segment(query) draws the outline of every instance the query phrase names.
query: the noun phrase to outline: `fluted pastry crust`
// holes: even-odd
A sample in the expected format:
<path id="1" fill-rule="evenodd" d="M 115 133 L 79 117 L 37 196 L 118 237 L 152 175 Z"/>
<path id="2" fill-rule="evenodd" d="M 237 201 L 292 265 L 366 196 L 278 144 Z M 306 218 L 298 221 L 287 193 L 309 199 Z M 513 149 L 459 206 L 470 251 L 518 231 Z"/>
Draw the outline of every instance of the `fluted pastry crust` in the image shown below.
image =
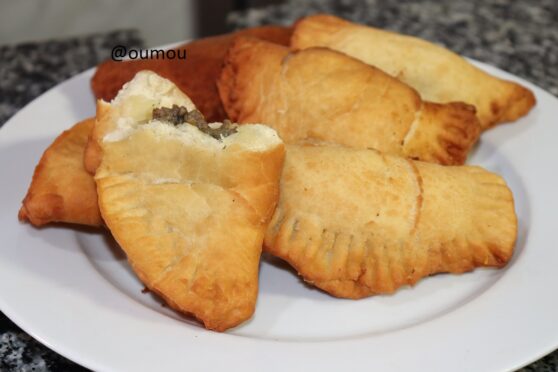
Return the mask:
<path id="1" fill-rule="evenodd" d="M 502 267 L 512 256 L 516 238 L 517 224 L 512 193 L 502 178 L 479 167 L 470 166 L 446 167 L 382 154 L 376 151 L 326 146 L 303 146 L 289 145 L 281 182 L 280 201 L 266 233 L 265 250 L 289 262 L 305 280 L 338 297 L 359 298 L 376 294 L 390 293 L 405 285 L 412 285 L 423 277 L 440 272 L 462 273 L 480 266 Z"/>
<path id="2" fill-rule="evenodd" d="M 385 152 L 442 164 L 463 164 L 468 152 L 479 136 L 480 127 L 473 107 L 462 103 L 438 104 L 423 101 L 415 90 L 378 69 L 338 52 L 323 48 L 312 48 L 297 52 L 290 52 L 287 48 L 253 38 L 238 38 L 228 51 L 218 85 L 223 104 L 230 118 L 241 123 L 261 122 L 273 126 L 286 143 L 335 143 L 358 148 L 373 148 Z"/>

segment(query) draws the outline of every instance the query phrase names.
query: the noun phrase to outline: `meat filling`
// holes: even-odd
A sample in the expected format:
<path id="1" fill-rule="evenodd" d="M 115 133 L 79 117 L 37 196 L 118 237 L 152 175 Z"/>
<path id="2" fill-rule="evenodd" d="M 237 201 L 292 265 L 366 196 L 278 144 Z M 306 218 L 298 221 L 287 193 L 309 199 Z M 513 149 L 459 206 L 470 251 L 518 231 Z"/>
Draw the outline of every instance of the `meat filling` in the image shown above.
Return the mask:
<path id="1" fill-rule="evenodd" d="M 226 119 L 221 123 L 207 123 L 202 113 L 196 109 L 189 112 L 185 106 L 179 106 L 175 104 L 171 107 L 154 108 L 152 114 L 154 120 L 165 121 L 177 125 L 187 123 L 196 126 L 198 129 L 216 139 L 221 139 L 237 132 L 237 125 Z"/>

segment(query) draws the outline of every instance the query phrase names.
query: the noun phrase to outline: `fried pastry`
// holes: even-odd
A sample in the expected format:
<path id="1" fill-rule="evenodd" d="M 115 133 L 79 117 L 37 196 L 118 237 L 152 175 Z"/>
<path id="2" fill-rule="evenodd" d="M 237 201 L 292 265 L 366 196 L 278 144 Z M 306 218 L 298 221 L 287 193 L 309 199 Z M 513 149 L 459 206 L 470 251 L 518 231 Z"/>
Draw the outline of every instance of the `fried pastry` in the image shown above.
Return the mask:
<path id="1" fill-rule="evenodd" d="M 194 315 L 209 329 L 223 331 L 248 319 L 254 312 L 258 287 L 258 266 L 265 229 L 277 202 L 280 176 L 284 155 L 284 146 L 274 130 L 262 125 L 237 126 L 230 123 L 206 123 L 188 97 L 169 81 L 151 72 L 143 71 L 127 84 L 110 104 L 102 101 L 98 105 L 96 126 L 102 157 L 95 176 L 101 213 L 107 226 L 126 254 L 133 269 L 145 285 L 178 311 Z"/>
<path id="2" fill-rule="evenodd" d="M 100 226 L 102 222 L 97 202 L 97 195 L 93 178 L 83 167 L 83 155 L 88 136 L 94 124 L 94 119 L 90 118 L 78 123 L 57 137 L 44 153 L 35 169 L 32 181 L 19 213 L 19 220 L 28 221 L 37 227 L 52 222 L 61 222 L 94 226 Z"/>
<path id="3" fill-rule="evenodd" d="M 109 60 L 99 65 L 91 81 L 92 90 L 96 98 L 108 101 L 112 100 L 124 84 L 133 78 L 138 71 L 145 70 L 150 70 L 170 80 L 177 85 L 179 89 L 187 94 L 209 121 L 221 121 L 227 118 L 220 99 L 215 82 L 220 73 L 224 57 L 227 49 L 235 38 L 242 35 L 248 35 L 282 45 L 288 45 L 292 29 L 278 26 L 265 26 L 245 29 L 228 34 L 199 39 L 183 45 L 176 49 L 186 50 L 186 60 L 155 59 L 126 61 L 121 62 Z M 100 161 L 100 149 L 94 134 L 86 147 L 84 158 L 84 166 L 87 171 L 93 175 Z"/>
<path id="4" fill-rule="evenodd" d="M 512 256 L 516 238 L 517 224 L 512 194 L 502 177 L 475 166 L 446 167 L 383 154 L 376 151 L 341 147 L 288 145 L 280 189 L 280 201 L 265 236 L 265 250 L 289 262 L 305 280 L 337 297 L 356 298 L 393 292 L 404 285 L 412 285 L 422 278 L 435 273 L 462 273 L 480 266 L 503 267 Z"/>
<path id="5" fill-rule="evenodd" d="M 383 152 L 444 164 L 463 164 L 468 152 L 479 136 L 480 127 L 473 107 L 462 103 L 438 104 L 423 101 L 416 91 L 394 78 L 373 67 L 344 54 L 324 48 L 312 48 L 297 52 L 290 52 L 287 48 L 253 38 L 238 38 L 227 53 L 218 85 L 223 104 L 231 120 L 241 123 L 262 122 L 273 127 L 286 143 L 310 142 L 315 143 L 335 143 L 358 148 L 374 148 Z"/>
<path id="6" fill-rule="evenodd" d="M 528 89 L 516 83 L 498 78 L 483 71 L 456 54 L 442 47 L 418 38 L 352 23 L 330 15 L 314 15 L 300 20 L 296 23 L 290 46 L 295 49 L 302 49 L 319 46 L 326 47 L 340 51 L 375 66 L 415 88 L 425 100 L 441 103 L 456 101 L 466 102 L 475 106 L 482 128 L 486 129 L 498 123 L 513 121 L 527 114 L 536 102 L 534 94 Z"/>
<path id="7" fill-rule="evenodd" d="M 97 99 L 102 99 L 108 102 L 114 98 L 124 83 L 132 79 L 137 72 L 143 70 L 151 70 L 172 81 L 184 92 L 188 95 L 209 121 L 223 121 L 226 117 L 215 84 L 217 78 L 220 72 L 224 56 L 228 47 L 234 38 L 241 35 L 248 35 L 284 45 L 288 45 L 292 29 L 278 26 L 266 26 L 245 29 L 229 34 L 199 39 L 180 46 L 176 50 L 184 50 L 186 54 L 186 59 L 157 59 L 122 61 L 123 62 L 109 60 L 99 65 L 91 82 L 92 89 Z"/>

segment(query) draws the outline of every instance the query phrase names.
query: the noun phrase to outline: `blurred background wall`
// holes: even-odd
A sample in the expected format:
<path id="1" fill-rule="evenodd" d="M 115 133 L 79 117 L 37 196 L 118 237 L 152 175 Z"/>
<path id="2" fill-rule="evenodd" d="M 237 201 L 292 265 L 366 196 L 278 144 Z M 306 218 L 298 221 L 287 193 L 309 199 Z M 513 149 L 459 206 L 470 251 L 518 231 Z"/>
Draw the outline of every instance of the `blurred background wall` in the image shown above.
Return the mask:
<path id="1" fill-rule="evenodd" d="M 227 32 L 226 17 L 230 11 L 281 3 L 279 0 L 163 0 L 159 1 L 145 0 L 0 0 L 0 45 L 12 44 L 30 41 L 37 41 L 110 31 L 118 29 L 138 29 L 147 47 L 155 46 L 191 38 Z"/>

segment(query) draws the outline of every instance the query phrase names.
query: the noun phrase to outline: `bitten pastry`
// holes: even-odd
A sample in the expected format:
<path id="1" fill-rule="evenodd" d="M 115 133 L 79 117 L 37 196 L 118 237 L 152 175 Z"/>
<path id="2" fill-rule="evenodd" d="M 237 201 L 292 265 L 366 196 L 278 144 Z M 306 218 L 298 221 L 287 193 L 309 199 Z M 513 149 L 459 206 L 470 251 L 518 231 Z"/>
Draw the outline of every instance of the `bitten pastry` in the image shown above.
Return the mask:
<path id="1" fill-rule="evenodd" d="M 265 26 L 245 29 L 233 33 L 200 39 L 177 47 L 177 50 L 183 50 L 186 54 L 186 60 L 180 59 L 157 59 L 122 61 L 123 62 L 109 60 L 99 65 L 91 81 L 92 90 L 97 98 L 109 101 L 113 99 L 124 84 L 133 78 L 138 71 L 145 70 L 150 70 L 172 81 L 178 88 L 189 96 L 204 116 L 210 121 L 223 121 L 226 117 L 215 83 L 220 73 L 226 51 L 236 37 L 244 35 L 248 35 L 282 45 L 288 45 L 288 43 L 293 29 L 279 26 Z M 93 175 L 100 162 L 100 150 L 96 138 L 91 138 L 86 147 L 84 158 L 85 169 Z"/>
<path id="2" fill-rule="evenodd" d="M 253 38 L 238 38 L 229 50 L 217 85 L 224 106 L 231 120 L 241 123 L 262 122 L 273 127 L 286 143 L 310 142 L 315 143 L 335 143 L 358 148 L 374 148 L 383 152 L 444 164 L 463 164 L 471 147 L 478 139 L 480 127 L 473 107 L 462 103 L 438 104 L 423 101 L 416 91 L 392 77 L 375 68 L 344 54 L 323 48 L 313 48 L 291 53 L 287 48 Z"/>
<path id="3" fill-rule="evenodd" d="M 19 220 L 28 221 L 37 227 L 52 222 L 61 222 L 95 226 L 100 226 L 102 222 L 97 202 L 97 195 L 93 178 L 83 167 L 83 155 L 89 134 L 94 124 L 94 119 L 90 118 L 78 123 L 57 137 L 44 153 L 35 169 L 32 181 L 19 213 Z"/>
<path id="4" fill-rule="evenodd" d="M 376 294 L 391 293 L 405 285 L 412 285 L 422 278 L 435 273 L 462 273 L 480 266 L 503 267 L 512 256 L 516 239 L 517 223 L 512 194 L 502 178 L 479 167 L 471 166 L 447 167 L 382 154 L 374 150 L 353 149 L 342 147 L 289 145 L 281 181 L 280 200 L 265 237 L 265 250 L 289 262 L 305 280 L 337 297 L 359 298 Z"/>
<path id="5" fill-rule="evenodd" d="M 279 179 L 284 157 L 284 146 L 274 130 L 258 124 L 238 127 L 227 121 L 223 123 L 207 123 L 186 95 L 170 82 L 151 72 L 143 71 L 127 84 L 111 103 L 99 101 L 97 115 L 102 159 L 95 176 L 99 198 L 99 206 L 105 223 L 126 254 L 133 269 L 145 285 L 160 296 L 175 310 L 195 315 L 209 329 L 223 331 L 248 319 L 254 312 L 258 287 L 258 266 L 265 229 L 277 203 Z"/>
<path id="6" fill-rule="evenodd" d="M 121 88 L 123 84 L 132 79 L 137 72 L 143 70 L 151 70 L 170 80 L 189 96 L 198 108 L 209 121 L 223 121 L 226 117 L 215 84 L 216 79 L 219 75 L 226 51 L 234 38 L 240 35 L 248 35 L 284 45 L 288 45 L 292 29 L 278 26 L 266 26 L 245 29 L 228 34 L 199 39 L 175 48 L 186 53 L 186 59 L 158 59 L 119 61 L 107 61 L 99 65 L 91 82 L 92 89 L 97 99 L 108 101 L 112 100 Z"/>
<path id="7" fill-rule="evenodd" d="M 387 31 L 352 23 L 330 15 L 316 15 L 298 20 L 291 41 L 291 48 L 298 49 L 320 46 L 340 51 L 375 66 L 415 88 L 425 100 L 441 103 L 456 101 L 466 102 L 475 106 L 482 128 L 486 129 L 498 123 L 513 121 L 527 114 L 536 102 L 534 94 L 528 89 L 518 84 L 495 77 L 481 70 L 451 51 L 424 40 Z"/>

